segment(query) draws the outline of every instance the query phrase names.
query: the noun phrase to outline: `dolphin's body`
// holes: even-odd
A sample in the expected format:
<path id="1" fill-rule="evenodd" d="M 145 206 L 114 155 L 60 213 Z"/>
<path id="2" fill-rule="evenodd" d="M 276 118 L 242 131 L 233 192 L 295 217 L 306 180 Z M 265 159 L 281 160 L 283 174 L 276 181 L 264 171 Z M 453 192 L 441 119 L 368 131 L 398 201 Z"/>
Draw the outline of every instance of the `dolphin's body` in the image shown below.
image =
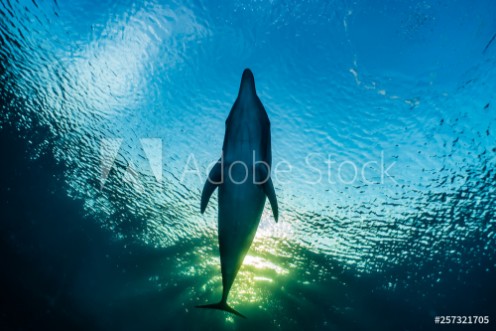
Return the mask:
<path id="1" fill-rule="evenodd" d="M 243 73 L 238 96 L 226 121 L 226 128 L 221 158 L 212 169 L 203 189 L 201 201 L 201 212 L 203 213 L 214 190 L 218 187 L 218 232 L 223 288 L 222 298 L 219 303 L 196 307 L 203 308 L 220 309 L 245 317 L 227 305 L 227 297 L 240 267 L 256 233 L 267 196 L 271 204 L 275 220 L 278 221 L 278 205 L 272 181 L 270 177 L 271 155 L 271 143 L 270 122 L 264 107 L 256 94 L 254 78 L 250 69 L 245 69 Z"/>

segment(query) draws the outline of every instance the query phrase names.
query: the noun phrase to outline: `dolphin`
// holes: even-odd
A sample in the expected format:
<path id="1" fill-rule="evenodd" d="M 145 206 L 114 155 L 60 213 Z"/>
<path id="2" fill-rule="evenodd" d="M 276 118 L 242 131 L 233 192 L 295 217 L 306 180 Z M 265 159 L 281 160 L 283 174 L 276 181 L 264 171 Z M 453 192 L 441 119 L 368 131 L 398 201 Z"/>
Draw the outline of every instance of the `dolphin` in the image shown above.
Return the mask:
<path id="1" fill-rule="evenodd" d="M 227 304 L 227 298 L 236 276 L 251 245 L 258 227 L 267 196 L 271 205 L 275 221 L 278 221 L 278 205 L 274 188 L 270 175 L 270 171 L 272 159 L 271 144 L 270 122 L 265 109 L 256 93 L 254 76 L 250 69 L 245 69 L 242 76 L 238 95 L 226 121 L 226 127 L 221 157 L 211 170 L 203 188 L 201 199 L 201 213 L 204 213 L 211 195 L 218 187 L 218 234 L 223 290 L 220 302 L 196 307 L 222 310 L 245 317 Z"/>

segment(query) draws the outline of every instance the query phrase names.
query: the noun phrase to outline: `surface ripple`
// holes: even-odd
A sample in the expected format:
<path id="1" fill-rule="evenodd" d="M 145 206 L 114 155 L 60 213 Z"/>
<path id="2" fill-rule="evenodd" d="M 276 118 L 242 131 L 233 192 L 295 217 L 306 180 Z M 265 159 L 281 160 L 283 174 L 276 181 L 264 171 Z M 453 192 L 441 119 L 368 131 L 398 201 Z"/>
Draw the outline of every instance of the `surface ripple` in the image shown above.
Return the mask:
<path id="1" fill-rule="evenodd" d="M 425 277 L 443 278 L 436 274 L 444 265 L 457 263 L 459 273 L 474 267 L 492 273 L 495 267 L 496 153 L 495 131 L 496 49 L 493 44 L 482 54 L 487 39 L 494 33 L 495 11 L 484 11 L 483 4 L 473 4 L 481 25 L 473 24 L 467 15 L 460 19 L 463 32 L 448 21 L 440 6 L 417 6 L 411 11 L 387 15 L 393 8 L 335 1 L 328 4 L 312 1 L 239 1 L 229 2 L 183 1 L 164 3 L 156 1 L 45 2 L 4 0 L 0 6 L 0 45 L 2 92 L 15 95 L 13 104 L 3 105 L 1 122 L 26 131 L 39 127 L 48 128 L 55 158 L 64 165 L 69 197 L 83 201 L 86 214 L 117 237 L 164 249 L 184 241 L 216 237 L 215 197 L 204 216 L 199 214 L 199 197 L 208 166 L 220 156 L 225 120 L 236 95 L 241 71 L 248 66 L 255 72 L 258 93 L 268 112 L 272 124 L 274 164 L 282 164 L 274 178 L 281 211 L 281 224 L 274 225 L 270 210 L 266 208 L 258 236 L 267 250 L 284 245 L 306 248 L 360 274 L 380 274 L 399 267 L 435 263 L 441 266 Z M 45 141 L 34 141 L 33 159 L 48 151 Z M 463 37 L 467 47 L 459 51 L 450 45 Z"/>

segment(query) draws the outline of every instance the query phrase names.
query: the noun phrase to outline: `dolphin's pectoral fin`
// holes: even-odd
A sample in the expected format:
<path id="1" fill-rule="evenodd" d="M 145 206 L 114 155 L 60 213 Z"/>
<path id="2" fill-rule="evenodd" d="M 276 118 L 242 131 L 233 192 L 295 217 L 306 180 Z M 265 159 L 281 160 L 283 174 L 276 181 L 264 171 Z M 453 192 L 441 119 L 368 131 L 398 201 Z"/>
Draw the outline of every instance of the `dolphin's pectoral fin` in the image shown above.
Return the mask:
<path id="1" fill-rule="evenodd" d="M 278 222 L 278 218 L 279 214 L 278 209 L 278 204 L 272 180 L 268 171 L 267 167 L 259 165 L 257 167 L 258 183 L 259 181 L 264 192 L 268 198 L 272 209 L 275 221 Z"/>
<path id="2" fill-rule="evenodd" d="M 273 184 L 271 178 L 269 178 L 263 186 L 263 189 L 269 200 L 271 205 L 274 217 L 276 222 L 278 222 L 278 214 L 279 216 L 278 208 L 278 204 Z"/>
<path id="3" fill-rule="evenodd" d="M 212 168 L 204 185 L 201 198 L 201 213 L 205 213 L 204 212 L 207 206 L 209 200 L 212 194 L 215 190 L 222 182 L 222 172 L 221 163 L 216 163 L 214 167 Z"/>

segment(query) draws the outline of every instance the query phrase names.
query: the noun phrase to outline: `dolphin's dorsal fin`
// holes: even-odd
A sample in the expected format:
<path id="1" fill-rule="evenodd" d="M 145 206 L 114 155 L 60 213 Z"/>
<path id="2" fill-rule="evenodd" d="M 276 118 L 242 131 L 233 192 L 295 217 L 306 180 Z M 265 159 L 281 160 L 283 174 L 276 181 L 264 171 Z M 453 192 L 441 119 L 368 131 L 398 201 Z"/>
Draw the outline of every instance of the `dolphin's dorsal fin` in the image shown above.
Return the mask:
<path id="1" fill-rule="evenodd" d="M 268 198 L 271 205 L 275 221 L 278 222 L 278 218 L 279 214 L 278 209 L 278 204 L 273 183 L 271 179 L 270 174 L 268 171 L 268 165 L 259 163 L 256 167 L 257 179 L 257 183 L 260 183 L 261 187 Z"/>
<path id="2" fill-rule="evenodd" d="M 201 201 L 201 213 L 205 213 L 204 212 L 207 206 L 209 200 L 212 194 L 215 190 L 222 182 L 223 177 L 222 174 L 222 168 L 221 161 L 218 161 L 211 170 L 206 181 L 202 192 Z"/>

